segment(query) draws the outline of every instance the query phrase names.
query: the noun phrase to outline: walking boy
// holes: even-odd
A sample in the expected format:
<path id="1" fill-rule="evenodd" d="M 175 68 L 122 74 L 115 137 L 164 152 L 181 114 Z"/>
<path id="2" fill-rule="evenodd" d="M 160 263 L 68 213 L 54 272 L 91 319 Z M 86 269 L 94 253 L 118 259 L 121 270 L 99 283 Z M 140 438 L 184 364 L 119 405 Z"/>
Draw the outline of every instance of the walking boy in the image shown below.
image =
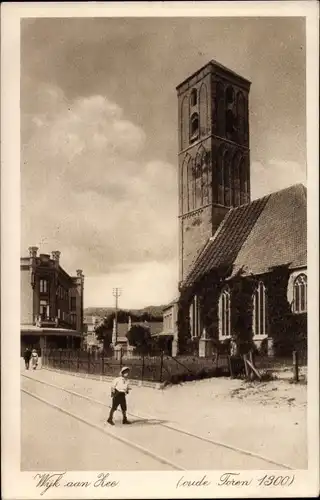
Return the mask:
<path id="1" fill-rule="evenodd" d="M 111 389 L 112 404 L 108 420 L 107 421 L 110 425 L 114 425 L 113 419 L 113 415 L 120 404 L 123 416 L 123 424 L 128 424 L 132 423 L 128 421 L 126 415 L 127 409 L 126 398 L 126 394 L 128 394 L 130 389 L 129 384 L 128 377 L 130 369 L 127 367 L 123 367 L 120 372 L 120 376 L 115 379 L 112 384 Z"/>

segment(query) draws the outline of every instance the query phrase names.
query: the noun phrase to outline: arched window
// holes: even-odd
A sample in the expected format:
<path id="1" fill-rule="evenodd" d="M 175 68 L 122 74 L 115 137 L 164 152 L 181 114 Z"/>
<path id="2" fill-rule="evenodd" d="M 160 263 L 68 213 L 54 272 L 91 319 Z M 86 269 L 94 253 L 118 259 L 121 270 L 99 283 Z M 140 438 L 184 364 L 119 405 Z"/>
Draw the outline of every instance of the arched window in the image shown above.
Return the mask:
<path id="1" fill-rule="evenodd" d="M 217 161 L 217 175 L 216 180 L 217 188 L 216 199 L 219 205 L 224 205 L 224 158 L 223 149 L 218 150 Z"/>
<path id="2" fill-rule="evenodd" d="M 202 161 L 201 159 L 202 167 L 202 204 L 205 205 L 209 203 L 209 153 L 204 150 L 202 152 Z"/>
<path id="3" fill-rule="evenodd" d="M 200 124 L 200 134 L 202 137 L 207 135 L 207 134 L 209 130 L 209 121 L 208 100 L 207 86 L 203 83 L 200 88 L 199 95 L 199 102 Z"/>
<path id="4" fill-rule="evenodd" d="M 246 203 L 247 203 L 247 191 L 248 187 L 247 176 L 246 167 L 244 159 L 242 159 L 240 163 L 239 171 L 240 175 L 240 204 L 242 205 Z"/>
<path id="5" fill-rule="evenodd" d="M 235 96 L 234 89 L 230 86 L 228 86 L 226 90 L 226 94 L 225 98 L 226 104 L 226 114 L 225 118 L 226 136 L 229 140 L 236 140 L 236 118 L 234 110 L 234 106 Z"/>
<path id="6" fill-rule="evenodd" d="M 307 311 L 307 277 L 305 274 L 301 274 L 294 280 L 293 297 L 293 311 L 296 313 L 302 313 Z"/>
<path id="7" fill-rule="evenodd" d="M 222 292 L 219 299 L 219 336 L 222 340 L 231 336 L 231 297 L 229 287 L 225 287 Z"/>
<path id="8" fill-rule="evenodd" d="M 194 113 L 191 115 L 190 124 L 190 141 L 195 141 L 199 136 L 199 117 L 198 113 Z"/>
<path id="9" fill-rule="evenodd" d="M 253 333 L 254 337 L 267 335 L 267 298 L 266 289 L 262 281 L 260 281 L 254 292 L 253 297 Z"/>
<path id="10" fill-rule="evenodd" d="M 236 207 L 240 205 L 240 174 L 239 167 L 240 159 L 238 154 L 236 154 L 233 159 L 233 164 L 232 168 L 233 176 L 233 199 L 232 203 L 234 207 Z"/>
<path id="11" fill-rule="evenodd" d="M 225 133 L 225 100 L 224 89 L 223 84 L 219 82 L 216 87 L 216 107 L 217 111 L 216 118 L 217 122 L 216 126 L 217 130 L 217 134 L 218 136 L 223 137 Z"/>
<path id="12" fill-rule="evenodd" d="M 203 187 L 203 183 L 202 178 L 203 174 L 202 155 L 201 151 L 200 149 L 197 153 L 195 160 L 194 176 L 195 178 L 195 204 L 194 208 L 198 208 L 202 206 L 203 200 L 203 192 L 202 194 Z"/>
<path id="13" fill-rule="evenodd" d="M 228 86 L 226 90 L 226 101 L 227 105 L 229 105 L 233 104 L 234 100 L 234 89 L 230 86 Z"/>
<path id="14" fill-rule="evenodd" d="M 244 143 L 245 121 L 245 105 L 244 98 L 242 92 L 239 92 L 237 96 L 237 108 L 238 128 L 238 139 L 241 145 Z"/>
<path id="15" fill-rule="evenodd" d="M 194 190 L 195 192 L 194 186 L 194 182 L 195 180 L 193 170 L 193 162 L 190 156 L 189 158 L 187 168 L 188 188 L 188 198 L 187 196 L 188 202 L 188 211 L 193 210 L 194 208 Z"/>
<path id="16" fill-rule="evenodd" d="M 224 205 L 226 206 L 230 206 L 231 204 L 231 194 L 232 196 L 231 189 L 231 158 L 230 153 L 226 152 L 224 156 L 224 166 L 223 164 L 224 172 Z"/>
<path id="17" fill-rule="evenodd" d="M 190 327 L 191 335 L 193 338 L 202 336 L 201 335 L 201 308 L 199 296 L 195 295 L 190 305 L 189 313 L 190 321 Z"/>
<path id="18" fill-rule="evenodd" d="M 194 89 L 191 91 L 190 98 L 190 104 L 192 107 L 197 105 L 197 91 L 198 90 Z"/>
<path id="19" fill-rule="evenodd" d="M 181 138 L 181 146 L 180 146 L 182 150 L 189 146 L 189 104 L 188 97 L 186 96 L 182 99 L 180 116 Z"/>
<path id="20" fill-rule="evenodd" d="M 191 156 L 187 154 L 184 159 L 182 166 L 181 190 L 182 204 L 182 213 L 184 213 L 188 212 L 189 208 L 189 193 L 188 180 L 189 182 L 188 175 L 188 170 L 189 162 L 191 162 Z"/>

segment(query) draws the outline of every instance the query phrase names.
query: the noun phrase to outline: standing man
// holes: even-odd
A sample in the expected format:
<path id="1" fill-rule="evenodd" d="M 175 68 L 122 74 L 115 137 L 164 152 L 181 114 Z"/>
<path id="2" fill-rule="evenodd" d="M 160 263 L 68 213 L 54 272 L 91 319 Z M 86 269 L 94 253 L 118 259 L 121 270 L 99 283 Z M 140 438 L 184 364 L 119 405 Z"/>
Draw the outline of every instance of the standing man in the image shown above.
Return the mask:
<path id="1" fill-rule="evenodd" d="M 25 363 L 25 367 L 28 371 L 29 369 L 31 354 L 31 350 L 27 347 L 24 352 L 23 356 Z"/>

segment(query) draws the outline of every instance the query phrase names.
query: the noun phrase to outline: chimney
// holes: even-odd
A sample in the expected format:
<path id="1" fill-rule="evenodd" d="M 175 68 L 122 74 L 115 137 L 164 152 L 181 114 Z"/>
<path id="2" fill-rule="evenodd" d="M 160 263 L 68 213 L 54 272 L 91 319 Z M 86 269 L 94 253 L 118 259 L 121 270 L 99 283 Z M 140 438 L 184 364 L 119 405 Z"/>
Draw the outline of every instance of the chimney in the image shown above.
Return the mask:
<path id="1" fill-rule="evenodd" d="M 53 251 L 51 252 L 52 256 L 52 259 L 59 264 L 61 252 L 59 251 Z"/>
<path id="2" fill-rule="evenodd" d="M 77 269 L 79 270 L 76 270 L 77 276 L 78 277 L 83 277 L 83 271 L 81 269 Z"/>
<path id="3" fill-rule="evenodd" d="M 38 247 L 34 246 L 30 246 L 32 247 L 29 247 L 29 254 L 31 258 L 36 258 L 37 256 Z"/>

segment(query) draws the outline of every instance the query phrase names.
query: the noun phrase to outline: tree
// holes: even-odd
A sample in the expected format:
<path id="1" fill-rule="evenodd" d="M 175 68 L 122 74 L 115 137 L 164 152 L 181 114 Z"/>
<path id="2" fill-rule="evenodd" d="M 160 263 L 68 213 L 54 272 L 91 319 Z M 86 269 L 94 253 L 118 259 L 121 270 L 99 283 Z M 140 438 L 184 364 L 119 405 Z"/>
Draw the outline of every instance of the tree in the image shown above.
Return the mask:
<path id="1" fill-rule="evenodd" d="M 142 354 L 147 353 L 151 343 L 151 337 L 150 330 L 147 326 L 141 325 L 133 325 L 127 333 L 127 338 L 131 346 L 135 346 L 138 352 Z"/>
<path id="2" fill-rule="evenodd" d="M 97 339 L 103 342 L 103 344 L 104 350 L 108 350 L 112 341 L 112 335 L 113 325 L 114 313 L 105 317 L 100 325 L 95 329 Z"/>

